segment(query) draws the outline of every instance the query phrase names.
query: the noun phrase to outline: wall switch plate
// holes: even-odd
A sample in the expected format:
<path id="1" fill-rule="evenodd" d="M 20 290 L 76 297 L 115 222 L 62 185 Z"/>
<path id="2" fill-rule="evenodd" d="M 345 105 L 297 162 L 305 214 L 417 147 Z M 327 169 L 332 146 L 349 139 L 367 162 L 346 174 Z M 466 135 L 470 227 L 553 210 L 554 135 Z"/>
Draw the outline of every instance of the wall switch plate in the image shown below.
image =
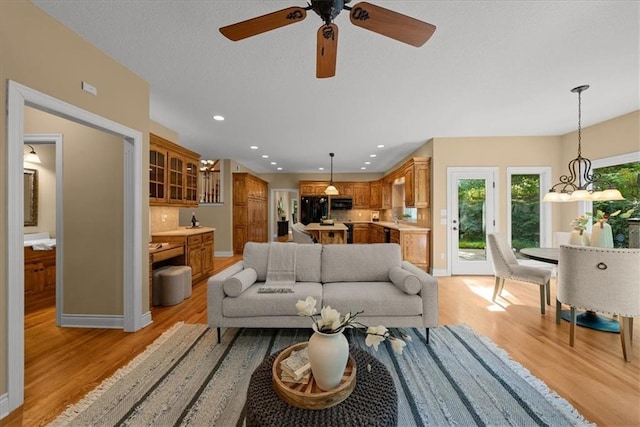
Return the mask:
<path id="1" fill-rule="evenodd" d="M 88 83 L 83 81 L 82 84 L 82 90 L 91 94 L 95 96 L 97 96 L 97 88 Z"/>
<path id="2" fill-rule="evenodd" d="M 447 220 L 446 218 L 442 218 L 440 221 L 440 224 L 443 225 L 447 225 Z"/>
<path id="3" fill-rule="evenodd" d="M 446 209 L 442 209 L 440 212 L 441 217 L 442 216 L 446 216 L 447 215 L 447 211 Z"/>

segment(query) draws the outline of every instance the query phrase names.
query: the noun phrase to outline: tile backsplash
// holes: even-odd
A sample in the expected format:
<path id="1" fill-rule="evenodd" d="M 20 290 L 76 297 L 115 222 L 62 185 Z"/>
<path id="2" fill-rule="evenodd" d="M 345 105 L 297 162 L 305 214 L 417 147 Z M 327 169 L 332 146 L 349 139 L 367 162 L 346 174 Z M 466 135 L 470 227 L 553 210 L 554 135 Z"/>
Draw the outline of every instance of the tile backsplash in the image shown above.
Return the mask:
<path id="1" fill-rule="evenodd" d="M 150 206 L 149 210 L 150 222 L 150 227 L 151 233 L 175 230 L 179 227 L 179 207 Z"/>

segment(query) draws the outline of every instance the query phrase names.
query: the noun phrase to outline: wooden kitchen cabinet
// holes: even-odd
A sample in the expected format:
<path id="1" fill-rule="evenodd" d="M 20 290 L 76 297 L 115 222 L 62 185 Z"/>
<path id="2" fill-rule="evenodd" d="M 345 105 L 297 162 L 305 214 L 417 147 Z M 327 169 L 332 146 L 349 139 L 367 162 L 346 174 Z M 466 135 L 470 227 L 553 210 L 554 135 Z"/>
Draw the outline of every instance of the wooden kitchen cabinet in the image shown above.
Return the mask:
<path id="1" fill-rule="evenodd" d="M 367 223 L 360 224 L 356 223 L 357 224 L 353 224 L 353 243 L 359 243 L 364 244 L 369 243 L 369 224 Z"/>
<path id="2" fill-rule="evenodd" d="M 370 209 L 370 187 L 369 182 L 357 182 L 353 184 L 353 209 Z"/>
<path id="3" fill-rule="evenodd" d="M 149 205 L 179 206 L 190 207 L 198 205 L 198 175 L 200 159 L 200 155 L 154 134 L 150 134 L 149 188 Z"/>
<path id="4" fill-rule="evenodd" d="M 386 180 L 382 180 L 381 185 L 382 203 L 380 209 L 392 209 L 392 183 Z"/>
<path id="5" fill-rule="evenodd" d="M 322 196 L 326 195 L 325 190 L 329 184 L 329 182 L 319 181 L 299 181 L 299 188 L 300 196 Z"/>
<path id="6" fill-rule="evenodd" d="M 235 254 L 242 254 L 246 243 L 250 241 L 257 242 L 268 242 L 268 183 L 259 178 L 247 173 L 233 173 L 233 245 Z"/>
<path id="7" fill-rule="evenodd" d="M 429 231 L 423 230 L 418 230 L 414 231 L 410 230 L 400 230 L 400 242 L 402 249 L 403 259 L 410 262 L 427 272 L 429 272 L 430 264 Z"/>
<path id="8" fill-rule="evenodd" d="M 382 180 L 378 180 L 370 183 L 370 209 L 382 209 Z"/>
<path id="9" fill-rule="evenodd" d="M 25 295 L 32 295 L 55 290 L 56 280 L 56 249 L 46 250 L 34 250 L 30 247 L 24 247 L 24 283 Z"/>
<path id="10" fill-rule="evenodd" d="M 400 238 L 401 232 L 398 230 L 394 229 L 390 229 L 390 239 L 389 243 L 393 243 L 400 244 Z"/>
<path id="11" fill-rule="evenodd" d="M 385 228 L 384 226 L 378 224 L 372 223 L 369 227 L 369 239 L 370 243 L 386 243 Z"/>
<path id="12" fill-rule="evenodd" d="M 406 162 L 403 167 L 403 173 L 405 180 L 405 207 L 426 208 L 430 207 L 430 190 L 431 170 L 430 166 L 431 158 L 413 158 Z"/>

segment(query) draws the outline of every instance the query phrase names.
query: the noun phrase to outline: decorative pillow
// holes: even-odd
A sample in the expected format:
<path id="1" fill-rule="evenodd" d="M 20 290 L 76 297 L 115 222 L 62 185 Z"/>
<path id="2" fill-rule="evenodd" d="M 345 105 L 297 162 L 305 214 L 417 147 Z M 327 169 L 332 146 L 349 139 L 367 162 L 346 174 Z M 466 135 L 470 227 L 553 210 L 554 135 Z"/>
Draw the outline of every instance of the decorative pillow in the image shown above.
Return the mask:
<path id="1" fill-rule="evenodd" d="M 246 268 L 241 271 L 237 273 L 225 280 L 222 284 L 224 293 L 230 297 L 236 297 L 240 295 L 240 294 L 254 283 L 256 282 L 257 276 L 256 271 L 252 268 Z"/>
<path id="2" fill-rule="evenodd" d="M 400 267 L 392 267 L 389 271 L 389 277 L 393 284 L 405 293 L 410 295 L 414 295 L 420 292 L 422 286 L 418 276 L 405 270 Z"/>

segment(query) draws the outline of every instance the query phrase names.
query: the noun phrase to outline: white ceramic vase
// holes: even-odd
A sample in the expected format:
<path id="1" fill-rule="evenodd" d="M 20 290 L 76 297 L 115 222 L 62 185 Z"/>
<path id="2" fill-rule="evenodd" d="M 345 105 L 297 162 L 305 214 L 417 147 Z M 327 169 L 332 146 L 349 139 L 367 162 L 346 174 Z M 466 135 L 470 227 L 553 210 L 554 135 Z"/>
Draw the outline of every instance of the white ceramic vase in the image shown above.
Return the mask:
<path id="1" fill-rule="evenodd" d="M 325 391 L 330 390 L 338 386 L 340 383 L 347 364 L 349 353 L 349 346 L 342 329 L 335 333 L 330 334 L 317 331 L 315 323 L 313 326 L 314 334 L 310 337 L 308 345 L 308 355 L 312 373 L 314 379 L 319 388 Z"/>
<path id="2" fill-rule="evenodd" d="M 613 238 L 611 226 L 607 222 L 603 221 L 599 221 L 593 225 L 591 237 L 591 246 L 601 247 L 608 248 L 613 248 Z"/>
<path id="3" fill-rule="evenodd" d="M 569 243 L 570 245 L 585 246 L 589 246 L 590 244 L 589 234 L 586 231 L 582 230 L 573 230 L 571 233 Z"/>

